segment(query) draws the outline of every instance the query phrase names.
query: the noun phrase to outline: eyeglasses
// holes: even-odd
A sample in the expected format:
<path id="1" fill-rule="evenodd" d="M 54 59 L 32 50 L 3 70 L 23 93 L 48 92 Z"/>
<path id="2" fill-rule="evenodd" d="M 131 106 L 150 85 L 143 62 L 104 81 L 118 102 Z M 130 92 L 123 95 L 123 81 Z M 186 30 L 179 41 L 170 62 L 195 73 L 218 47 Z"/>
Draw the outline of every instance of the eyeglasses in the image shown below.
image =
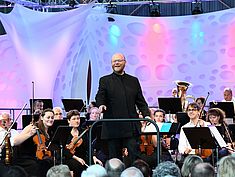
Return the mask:
<path id="1" fill-rule="evenodd" d="M 62 113 L 55 113 L 55 115 L 62 115 Z"/>
<path id="2" fill-rule="evenodd" d="M 126 60 L 122 59 L 116 59 L 118 60 L 114 60 L 111 62 L 116 63 L 116 62 L 120 63 Z"/>
<path id="3" fill-rule="evenodd" d="M 192 111 L 197 111 L 197 109 L 195 108 L 191 109 L 186 110 L 189 112 Z"/>

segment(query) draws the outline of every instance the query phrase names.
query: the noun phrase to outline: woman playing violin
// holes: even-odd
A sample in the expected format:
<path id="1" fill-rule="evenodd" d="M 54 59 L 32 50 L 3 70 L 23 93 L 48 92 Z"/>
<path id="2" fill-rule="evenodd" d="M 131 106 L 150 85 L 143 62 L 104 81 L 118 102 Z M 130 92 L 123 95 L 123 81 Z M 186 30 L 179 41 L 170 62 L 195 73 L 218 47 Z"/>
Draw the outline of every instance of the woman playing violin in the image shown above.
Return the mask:
<path id="1" fill-rule="evenodd" d="M 52 126 L 54 122 L 54 113 L 52 109 L 45 109 L 41 114 L 39 117 L 39 121 L 36 123 L 32 123 L 25 127 L 19 135 L 14 138 L 14 145 L 17 146 L 17 154 L 14 160 L 14 164 L 23 167 L 30 176 L 42 177 L 46 176 L 46 173 L 49 168 L 53 165 L 53 160 L 49 157 L 50 155 L 49 151 L 45 148 L 48 142 L 50 137 L 49 135 L 48 128 Z M 41 154 L 41 156 L 36 158 L 36 154 Z M 44 140 L 45 141 L 39 142 L 39 141 L 40 138 Z M 38 150 L 40 150 L 43 152 L 38 152 Z"/>
<path id="2" fill-rule="evenodd" d="M 65 156 L 65 164 L 69 166 L 70 170 L 73 171 L 74 177 L 80 177 L 82 171 L 86 169 L 87 167 L 86 161 L 87 163 L 88 161 L 88 142 L 87 133 L 85 133 L 80 139 L 79 136 L 88 130 L 82 130 L 80 127 L 80 114 L 78 110 L 70 110 L 67 114 L 67 120 L 70 126 L 72 127 L 71 134 L 68 140 L 67 147 L 64 152 Z M 93 159 L 95 163 L 100 163 L 102 166 L 102 162 L 98 160 L 94 155 Z"/>

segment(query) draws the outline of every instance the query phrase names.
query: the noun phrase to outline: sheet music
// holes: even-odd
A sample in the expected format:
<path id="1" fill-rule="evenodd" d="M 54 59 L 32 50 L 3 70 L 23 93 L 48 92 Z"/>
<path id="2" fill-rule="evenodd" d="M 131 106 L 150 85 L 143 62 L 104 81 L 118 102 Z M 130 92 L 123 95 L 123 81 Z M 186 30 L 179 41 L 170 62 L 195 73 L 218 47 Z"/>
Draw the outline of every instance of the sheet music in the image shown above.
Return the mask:
<path id="1" fill-rule="evenodd" d="M 227 147 L 227 145 L 223 138 L 216 127 L 212 125 L 210 125 L 208 126 L 211 132 L 216 140 L 220 147 L 220 148 Z"/>

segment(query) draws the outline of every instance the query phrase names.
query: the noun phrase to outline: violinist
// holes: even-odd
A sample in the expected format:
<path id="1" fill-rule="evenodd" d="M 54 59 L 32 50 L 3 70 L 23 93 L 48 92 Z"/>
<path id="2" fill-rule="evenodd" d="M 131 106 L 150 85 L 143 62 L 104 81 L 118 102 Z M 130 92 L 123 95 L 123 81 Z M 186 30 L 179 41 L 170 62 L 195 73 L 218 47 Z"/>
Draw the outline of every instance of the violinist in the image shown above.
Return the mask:
<path id="1" fill-rule="evenodd" d="M 0 151 L 1 157 L 0 155 L 1 161 L 2 162 L 4 162 L 6 157 L 5 140 L 2 139 L 7 136 L 6 135 L 6 134 L 8 130 L 12 123 L 11 119 L 10 114 L 6 113 L 2 113 L 1 115 L 0 113 L 0 143 L 3 143 L 0 146 Z M 12 153 L 12 149 L 11 147 L 15 146 L 14 145 L 14 141 L 13 140 L 15 136 L 19 134 L 17 130 L 13 129 L 12 130 L 11 128 L 9 137 L 10 139 L 10 147 L 11 145 L 10 149 L 9 149 Z"/>
<path id="2" fill-rule="evenodd" d="M 69 137 L 67 145 L 64 152 L 65 156 L 65 164 L 69 166 L 70 170 L 73 171 L 74 177 L 80 177 L 82 171 L 86 169 L 87 168 L 88 156 L 88 140 L 87 133 L 84 133 L 89 129 L 82 130 L 80 127 L 80 114 L 78 110 L 70 110 L 67 114 L 67 120 L 69 124 L 72 128 L 70 137 Z M 94 156 L 93 157 L 94 163 L 98 163 L 102 165 L 102 162 Z M 80 138 L 78 136 L 82 135 Z"/>
<path id="3" fill-rule="evenodd" d="M 204 108 L 205 98 L 203 97 L 200 97 L 196 98 L 195 102 L 199 105 L 201 114 L 201 119 L 205 121 L 206 121 L 206 115 L 207 113 L 205 109 Z"/>
<path id="4" fill-rule="evenodd" d="M 155 149 L 157 146 L 157 135 L 141 135 L 141 143 L 140 147 L 141 153 L 142 153 L 141 158 L 148 163 L 151 167 L 155 167 L 156 165 L 156 154 Z M 166 142 L 162 135 L 161 140 L 162 150 L 161 157 L 161 161 L 172 161 L 171 155 L 170 155 L 168 151 L 169 147 L 169 142 Z M 155 109 L 153 114 L 153 118 L 152 118 L 157 124 L 159 128 L 163 122 L 164 124 L 165 120 L 165 111 L 161 109 Z M 156 131 L 155 126 L 152 124 L 146 124 L 146 126 L 144 127 L 142 127 L 142 132 L 154 132 L 154 129 L 156 133 Z M 144 144 L 146 144 L 146 148 L 142 148 L 144 147 Z"/>
<path id="5" fill-rule="evenodd" d="M 219 108 L 211 108 L 208 110 L 207 117 L 207 121 L 211 123 L 212 125 L 217 126 L 221 134 L 228 146 L 228 147 L 232 148 L 232 142 L 233 144 L 231 137 L 232 137 L 232 133 L 229 129 L 228 126 L 225 121 L 225 112 Z M 229 151 L 227 149 L 223 148 L 221 149 L 219 149 L 219 157 L 221 157 L 225 156 L 229 154 Z"/>
<path id="6" fill-rule="evenodd" d="M 204 127 L 208 125 L 209 125 L 209 123 L 204 121 L 205 120 L 199 119 L 200 112 L 200 108 L 201 109 L 198 104 L 194 102 L 189 104 L 186 110 L 187 114 L 189 117 L 190 118 L 190 122 L 189 122 L 183 126 L 181 128 L 179 142 L 178 149 L 180 153 L 186 155 L 191 154 L 195 154 L 195 150 L 191 148 L 191 147 L 183 130 L 184 127 Z"/>
<path id="7" fill-rule="evenodd" d="M 48 143 L 51 136 L 50 137 L 50 132 L 48 132 L 48 128 L 52 126 L 54 122 L 54 113 L 52 109 L 45 109 L 41 114 L 37 123 L 33 122 L 24 128 L 21 133 L 14 138 L 14 142 L 15 146 L 19 146 L 17 148 L 17 154 L 15 160 L 14 158 L 15 165 L 18 165 L 24 168 L 27 173 L 31 176 L 42 177 L 46 176 L 46 173 L 48 170 L 53 164 L 52 158 L 50 158 L 50 154 L 46 147 Z"/>

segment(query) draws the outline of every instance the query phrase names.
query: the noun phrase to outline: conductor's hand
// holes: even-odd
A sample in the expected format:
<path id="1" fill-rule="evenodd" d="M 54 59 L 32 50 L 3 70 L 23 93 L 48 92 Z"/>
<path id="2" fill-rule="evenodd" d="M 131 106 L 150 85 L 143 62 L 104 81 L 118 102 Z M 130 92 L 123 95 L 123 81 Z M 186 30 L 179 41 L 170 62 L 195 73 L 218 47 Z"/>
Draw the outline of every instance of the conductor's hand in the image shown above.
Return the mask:
<path id="1" fill-rule="evenodd" d="M 104 105 L 100 105 L 99 108 L 99 110 L 101 113 L 107 110 L 107 107 Z"/>

